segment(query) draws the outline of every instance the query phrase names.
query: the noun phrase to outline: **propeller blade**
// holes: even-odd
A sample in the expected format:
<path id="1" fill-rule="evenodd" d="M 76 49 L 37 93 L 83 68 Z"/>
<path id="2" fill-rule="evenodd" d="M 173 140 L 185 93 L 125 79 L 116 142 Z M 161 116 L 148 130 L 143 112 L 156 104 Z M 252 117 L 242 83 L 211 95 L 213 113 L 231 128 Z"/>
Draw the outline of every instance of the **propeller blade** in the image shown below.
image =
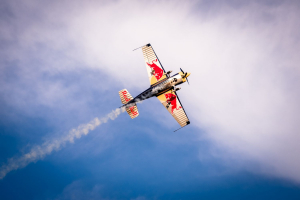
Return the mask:
<path id="1" fill-rule="evenodd" d="M 187 76 L 188 73 L 186 72 L 185 74 L 184 72 L 181 68 L 180 69 L 184 75 L 184 79 L 185 77 L 189 85 L 189 82 L 186 76 Z"/>

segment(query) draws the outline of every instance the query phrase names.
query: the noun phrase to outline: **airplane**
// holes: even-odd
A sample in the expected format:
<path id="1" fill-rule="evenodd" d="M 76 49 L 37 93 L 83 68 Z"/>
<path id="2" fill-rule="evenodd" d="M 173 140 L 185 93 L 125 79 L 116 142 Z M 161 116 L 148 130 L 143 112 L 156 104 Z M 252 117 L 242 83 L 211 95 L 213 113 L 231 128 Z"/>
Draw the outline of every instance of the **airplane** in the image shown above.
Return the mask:
<path id="1" fill-rule="evenodd" d="M 170 75 L 172 71 L 165 72 L 163 67 L 150 43 L 136 49 L 142 48 L 144 58 L 150 83 L 150 87 L 146 90 L 134 98 L 131 95 L 126 89 L 119 91 L 119 95 L 123 104 L 120 108 L 125 109 L 131 118 L 136 118 L 139 114 L 136 103 L 147 99 L 153 97 L 157 97 L 163 105 L 175 119 L 183 129 L 184 125 L 185 126 L 190 124 L 190 122 L 176 92 L 181 89 L 176 86 L 188 81 L 187 77 L 191 74 L 183 71 L 180 67 L 181 72 L 177 73 L 172 76 Z M 180 129 L 179 127 L 176 131 Z"/>

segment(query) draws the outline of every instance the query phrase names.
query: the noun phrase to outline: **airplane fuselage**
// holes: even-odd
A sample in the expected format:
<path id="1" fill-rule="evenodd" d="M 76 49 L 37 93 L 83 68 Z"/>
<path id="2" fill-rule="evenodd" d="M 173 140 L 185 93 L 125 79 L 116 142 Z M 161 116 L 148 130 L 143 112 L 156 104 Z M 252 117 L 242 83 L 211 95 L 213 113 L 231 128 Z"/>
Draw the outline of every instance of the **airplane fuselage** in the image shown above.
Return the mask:
<path id="1" fill-rule="evenodd" d="M 136 103 L 155 96 L 156 97 L 166 92 L 166 91 L 173 90 L 175 89 L 175 86 L 179 85 L 185 82 L 186 81 L 182 76 L 182 75 L 178 73 L 170 77 L 168 77 L 152 85 L 146 90 L 140 94 L 138 95 L 133 99 L 129 101 L 127 101 L 129 102 L 121 107 L 125 107 L 126 109 L 130 107 L 134 104 Z M 178 90 L 181 88 L 176 89 Z"/>

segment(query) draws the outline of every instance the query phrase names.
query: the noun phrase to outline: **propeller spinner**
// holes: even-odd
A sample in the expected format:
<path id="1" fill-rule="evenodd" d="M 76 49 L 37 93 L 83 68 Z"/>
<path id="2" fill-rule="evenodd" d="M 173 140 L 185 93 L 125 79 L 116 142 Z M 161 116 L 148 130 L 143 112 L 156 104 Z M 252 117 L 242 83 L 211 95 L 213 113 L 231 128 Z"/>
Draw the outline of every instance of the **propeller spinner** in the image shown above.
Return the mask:
<path id="1" fill-rule="evenodd" d="M 189 85 L 188 77 L 187 79 L 187 77 L 191 74 L 187 72 L 184 72 L 180 67 L 181 72 L 182 70 L 183 76 L 182 78 L 186 78 L 186 79 Z"/>

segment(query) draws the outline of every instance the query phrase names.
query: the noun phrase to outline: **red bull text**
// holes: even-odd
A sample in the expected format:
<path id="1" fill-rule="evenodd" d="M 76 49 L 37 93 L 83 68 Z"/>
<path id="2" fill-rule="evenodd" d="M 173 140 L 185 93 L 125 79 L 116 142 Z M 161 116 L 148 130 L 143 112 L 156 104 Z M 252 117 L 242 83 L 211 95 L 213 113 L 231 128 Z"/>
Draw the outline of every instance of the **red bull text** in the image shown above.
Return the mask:
<path id="1" fill-rule="evenodd" d="M 127 96 L 127 91 L 125 90 L 123 91 L 122 92 L 123 96 L 126 102 L 130 101 L 130 100 Z"/>
<path id="2" fill-rule="evenodd" d="M 136 111 L 134 111 L 134 106 L 133 106 L 129 108 L 133 116 L 137 115 L 139 113 Z"/>

